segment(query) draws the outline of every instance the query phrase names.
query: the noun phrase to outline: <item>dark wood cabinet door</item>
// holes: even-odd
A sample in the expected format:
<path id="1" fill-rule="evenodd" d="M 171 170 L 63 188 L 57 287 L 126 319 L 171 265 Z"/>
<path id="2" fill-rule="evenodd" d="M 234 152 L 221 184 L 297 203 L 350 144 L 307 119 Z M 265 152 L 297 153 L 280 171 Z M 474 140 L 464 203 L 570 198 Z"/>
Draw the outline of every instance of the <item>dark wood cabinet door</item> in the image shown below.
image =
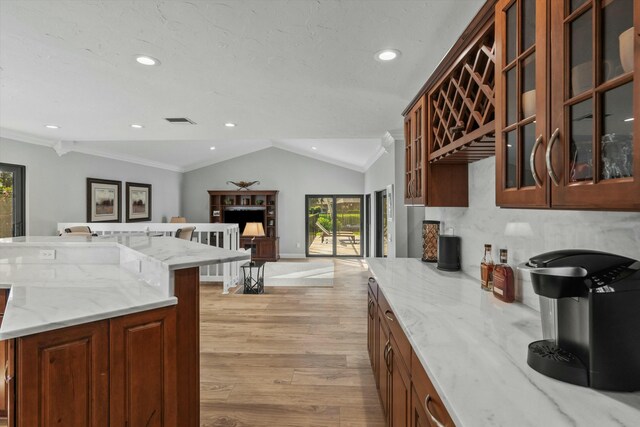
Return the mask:
<path id="1" fill-rule="evenodd" d="M 551 7 L 551 39 L 553 43 L 551 54 L 551 130 L 556 136 L 551 142 L 549 175 L 551 176 L 552 206 L 561 208 L 623 210 L 640 210 L 640 53 L 640 2 L 628 0 L 559 0 Z"/>
<path id="2" fill-rule="evenodd" d="M 426 146 L 426 134 L 425 136 L 426 122 L 425 96 L 422 96 L 416 103 L 405 118 L 405 204 L 410 205 L 420 205 L 424 206 L 426 203 L 426 162 L 427 157 Z"/>
<path id="3" fill-rule="evenodd" d="M 391 381 L 390 400 L 389 404 L 390 412 L 391 427 L 405 427 L 409 426 L 410 420 L 410 400 L 411 382 L 408 368 L 405 365 L 392 335 L 390 340 L 391 346 L 388 357 L 390 369 Z"/>
<path id="4" fill-rule="evenodd" d="M 411 416 L 410 423 L 411 427 L 432 427 L 424 408 L 424 404 L 420 399 L 416 390 L 412 386 L 411 397 Z"/>
<path id="5" fill-rule="evenodd" d="M 371 290 L 368 291 L 367 334 L 367 347 L 371 365 L 375 375 L 377 370 L 376 351 L 376 328 L 377 306 L 376 301 L 372 294 Z"/>
<path id="6" fill-rule="evenodd" d="M 17 340 L 17 426 L 34 427 L 57 426 L 74 427 L 109 427 L 109 321 L 101 321 L 30 336 Z"/>
<path id="7" fill-rule="evenodd" d="M 126 426 L 174 427 L 178 425 L 177 419 L 176 356 L 176 315 L 175 306 L 119 317 L 111 320 L 110 340 L 111 366 L 110 411 L 111 425 Z"/>
<path id="8" fill-rule="evenodd" d="M 389 349 L 390 349 L 389 332 L 383 319 L 383 315 L 378 309 L 377 318 L 378 330 L 379 338 L 377 364 L 378 368 L 377 379 L 379 387 L 379 393 L 384 414 L 388 417 L 389 413 L 390 375 L 387 360 Z"/>
<path id="9" fill-rule="evenodd" d="M 404 201 L 405 205 L 409 205 L 413 204 L 412 185 L 413 180 L 412 155 L 412 142 L 413 138 L 412 136 L 413 116 L 410 112 L 404 119 L 405 154 L 404 185 Z"/>
<path id="10" fill-rule="evenodd" d="M 548 37 L 547 1 L 509 0 L 500 0 L 496 5 L 495 25 L 496 47 L 496 79 L 495 83 L 496 123 L 496 205 L 503 207 L 550 207 L 549 182 L 545 165 L 545 153 L 548 142 L 547 115 L 548 62 L 546 49 Z"/>

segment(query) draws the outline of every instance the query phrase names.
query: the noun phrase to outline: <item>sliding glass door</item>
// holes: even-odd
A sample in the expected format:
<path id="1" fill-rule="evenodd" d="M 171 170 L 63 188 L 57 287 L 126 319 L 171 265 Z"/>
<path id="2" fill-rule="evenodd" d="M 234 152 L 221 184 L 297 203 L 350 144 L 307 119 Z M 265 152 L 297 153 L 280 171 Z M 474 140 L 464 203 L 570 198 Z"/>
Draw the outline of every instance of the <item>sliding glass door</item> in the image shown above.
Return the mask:
<path id="1" fill-rule="evenodd" d="M 363 240 L 360 235 L 363 228 L 363 196 L 359 195 L 306 195 L 306 256 L 315 256 L 361 257 Z"/>
<path id="2" fill-rule="evenodd" d="M 0 238 L 21 236 L 25 235 L 25 166 L 0 163 Z"/>

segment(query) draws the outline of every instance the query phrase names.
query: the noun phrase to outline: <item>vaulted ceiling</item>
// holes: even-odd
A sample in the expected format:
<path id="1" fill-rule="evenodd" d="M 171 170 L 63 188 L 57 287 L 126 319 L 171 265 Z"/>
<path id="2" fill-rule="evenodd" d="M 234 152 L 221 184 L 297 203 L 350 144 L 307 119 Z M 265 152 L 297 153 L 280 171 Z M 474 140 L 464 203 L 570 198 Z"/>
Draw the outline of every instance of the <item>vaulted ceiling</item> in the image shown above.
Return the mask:
<path id="1" fill-rule="evenodd" d="M 276 146 L 359 169 L 377 151 L 384 132 L 401 130 L 403 110 L 484 1 L 480 0 L 350 0 L 346 1 L 321 0 L 131 1 L 1 0 L 0 5 L 0 129 L 10 136 L 25 134 L 47 141 L 73 141 L 70 147 L 107 155 L 134 156 L 184 169 L 212 163 L 269 146 Z M 375 60 L 374 53 L 385 48 L 399 49 L 402 56 L 386 64 Z M 160 66 L 142 66 L 135 61 L 136 54 L 147 54 L 160 60 Z M 197 125 L 174 125 L 163 120 L 167 117 L 189 117 Z M 46 124 L 59 125 L 60 129 L 45 129 Z M 237 123 L 235 128 L 224 127 L 225 122 Z M 145 126 L 139 130 L 129 127 L 135 123 Z"/>

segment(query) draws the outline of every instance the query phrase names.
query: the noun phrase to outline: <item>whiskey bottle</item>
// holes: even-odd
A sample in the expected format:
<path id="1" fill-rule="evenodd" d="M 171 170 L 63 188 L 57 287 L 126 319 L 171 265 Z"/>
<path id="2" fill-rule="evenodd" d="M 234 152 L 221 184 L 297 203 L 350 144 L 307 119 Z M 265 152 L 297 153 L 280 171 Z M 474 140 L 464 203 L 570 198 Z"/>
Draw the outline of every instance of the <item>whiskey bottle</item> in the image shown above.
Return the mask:
<path id="1" fill-rule="evenodd" d="M 492 258 L 491 252 L 491 248 L 492 248 L 490 244 L 484 244 L 484 256 L 481 263 L 481 288 L 486 291 L 491 291 L 493 287 L 493 278 L 494 262 Z"/>
<path id="2" fill-rule="evenodd" d="M 515 301 L 515 293 L 514 274 L 512 268 L 507 263 L 507 249 L 500 249 L 500 264 L 495 267 L 493 274 L 493 292 L 496 297 L 501 300 L 509 303 Z"/>

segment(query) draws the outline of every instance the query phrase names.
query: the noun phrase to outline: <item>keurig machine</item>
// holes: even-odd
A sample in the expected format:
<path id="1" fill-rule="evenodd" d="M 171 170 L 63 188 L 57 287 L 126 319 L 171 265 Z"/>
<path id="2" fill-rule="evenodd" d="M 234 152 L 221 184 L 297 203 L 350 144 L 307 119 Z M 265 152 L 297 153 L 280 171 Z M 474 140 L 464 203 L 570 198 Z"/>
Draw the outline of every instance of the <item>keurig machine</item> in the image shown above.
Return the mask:
<path id="1" fill-rule="evenodd" d="M 530 367 L 543 374 L 562 381 L 603 390 L 622 391 L 640 391 L 640 261 L 607 253 L 584 250 L 561 250 L 535 256 L 519 267 L 530 271 L 534 291 L 542 298 L 549 298 L 555 301 L 556 311 L 542 311 L 543 323 L 555 323 L 555 339 L 536 341 L 529 345 L 527 361 Z M 546 319 L 547 316 L 555 316 L 555 319 Z"/>

